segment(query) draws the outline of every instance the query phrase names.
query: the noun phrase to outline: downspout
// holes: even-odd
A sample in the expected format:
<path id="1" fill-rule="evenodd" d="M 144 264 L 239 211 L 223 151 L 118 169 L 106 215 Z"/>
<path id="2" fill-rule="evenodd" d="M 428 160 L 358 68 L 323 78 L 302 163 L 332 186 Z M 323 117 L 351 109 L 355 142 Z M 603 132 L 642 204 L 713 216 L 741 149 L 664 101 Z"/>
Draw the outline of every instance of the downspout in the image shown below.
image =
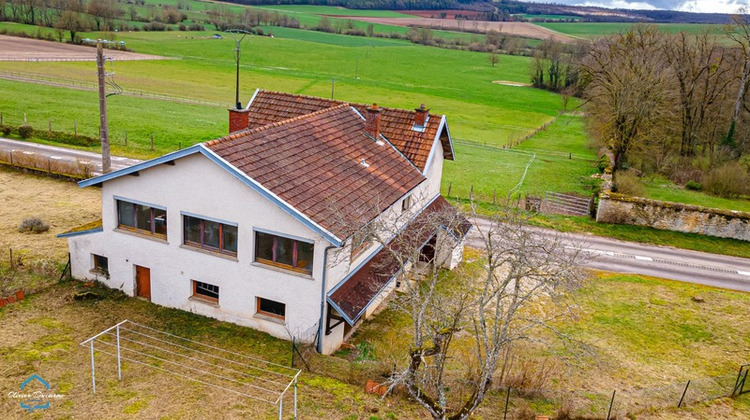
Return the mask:
<path id="1" fill-rule="evenodd" d="M 325 306 L 327 301 L 326 298 L 326 279 L 327 263 L 328 251 L 337 247 L 331 245 L 324 248 L 324 257 L 322 274 L 321 283 L 321 295 L 320 314 L 318 334 L 317 351 L 322 354 L 323 345 L 322 341 L 323 341 Z"/>

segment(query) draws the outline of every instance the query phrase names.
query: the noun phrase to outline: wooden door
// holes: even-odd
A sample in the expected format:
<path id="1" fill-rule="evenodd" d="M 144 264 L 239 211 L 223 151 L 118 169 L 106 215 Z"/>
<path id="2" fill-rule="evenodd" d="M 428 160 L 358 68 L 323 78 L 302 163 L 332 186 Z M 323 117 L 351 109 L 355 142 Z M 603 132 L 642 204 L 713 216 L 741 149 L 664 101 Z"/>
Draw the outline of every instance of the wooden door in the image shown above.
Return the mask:
<path id="1" fill-rule="evenodd" d="M 136 292 L 137 296 L 145 298 L 149 300 L 151 299 L 150 268 L 143 267 L 136 265 Z"/>

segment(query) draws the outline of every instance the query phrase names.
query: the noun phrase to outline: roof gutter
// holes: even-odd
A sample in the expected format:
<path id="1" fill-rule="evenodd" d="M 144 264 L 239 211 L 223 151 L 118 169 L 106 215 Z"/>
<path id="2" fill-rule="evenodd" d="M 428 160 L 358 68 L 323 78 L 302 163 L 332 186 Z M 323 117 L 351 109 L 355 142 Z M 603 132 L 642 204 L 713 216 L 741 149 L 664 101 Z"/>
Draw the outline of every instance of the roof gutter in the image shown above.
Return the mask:
<path id="1" fill-rule="evenodd" d="M 324 254 L 323 267 L 321 281 L 321 292 L 320 315 L 318 330 L 317 351 L 322 354 L 323 346 L 323 333 L 324 329 L 325 307 L 327 301 L 326 294 L 326 277 L 327 265 L 328 251 L 337 247 L 330 245 L 324 249 Z"/>

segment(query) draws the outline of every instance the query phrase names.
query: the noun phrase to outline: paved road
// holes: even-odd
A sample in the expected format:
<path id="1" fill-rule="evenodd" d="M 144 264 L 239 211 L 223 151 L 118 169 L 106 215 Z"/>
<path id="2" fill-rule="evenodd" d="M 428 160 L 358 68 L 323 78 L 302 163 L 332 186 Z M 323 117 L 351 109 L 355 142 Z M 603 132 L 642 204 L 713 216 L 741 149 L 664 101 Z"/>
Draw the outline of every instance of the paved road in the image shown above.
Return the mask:
<path id="1" fill-rule="evenodd" d="M 8 139 L 0 138 L 0 149 L 9 150 L 17 150 L 27 152 L 31 152 L 47 156 L 53 159 L 76 161 L 91 161 L 97 164 L 94 174 L 101 174 L 101 155 L 97 153 L 68 148 L 58 147 Z M 112 170 L 118 170 L 135 164 L 142 161 L 121 157 L 111 156 L 111 162 Z"/>
<path id="2" fill-rule="evenodd" d="M 614 272 L 633 273 L 750 292 L 750 259 L 746 259 L 652 245 L 621 241 L 592 235 L 564 234 L 572 246 L 581 247 L 593 257 L 584 265 L 591 268 Z M 79 159 L 101 162 L 100 154 L 90 152 L 17 141 L 0 138 L 0 148 L 29 151 L 63 159 Z M 141 162 L 137 160 L 112 156 L 113 171 Z M 481 247 L 481 239 L 478 235 L 478 229 L 472 229 L 468 241 L 469 246 Z M 560 235 L 556 231 L 537 228 L 530 228 L 547 235 Z M 477 219 L 473 222 L 485 230 L 489 222 L 483 219 Z"/>
<path id="3" fill-rule="evenodd" d="M 545 235 L 562 235 L 573 246 L 581 248 L 592 257 L 585 263 L 586 267 L 607 271 L 639 274 L 750 292 L 750 259 L 726 256 L 661 246 L 629 242 L 591 235 L 579 234 L 562 234 L 552 230 L 532 228 Z M 474 223 L 480 228 L 471 230 L 467 242 L 469 246 L 481 247 L 482 243 L 478 230 L 482 229 L 486 230 L 489 222 L 483 219 L 475 219 Z"/>

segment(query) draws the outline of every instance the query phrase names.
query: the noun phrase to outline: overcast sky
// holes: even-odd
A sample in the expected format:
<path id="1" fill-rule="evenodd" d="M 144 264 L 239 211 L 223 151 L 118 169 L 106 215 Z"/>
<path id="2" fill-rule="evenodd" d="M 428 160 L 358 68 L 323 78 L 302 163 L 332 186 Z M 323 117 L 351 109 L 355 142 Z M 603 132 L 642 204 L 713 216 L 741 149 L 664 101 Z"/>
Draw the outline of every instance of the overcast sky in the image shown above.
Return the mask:
<path id="1" fill-rule="evenodd" d="M 575 5 L 595 6 L 613 8 L 640 9 L 661 9 L 708 13 L 735 13 L 739 7 L 748 6 L 748 0 L 524 0 L 529 1 Z"/>

